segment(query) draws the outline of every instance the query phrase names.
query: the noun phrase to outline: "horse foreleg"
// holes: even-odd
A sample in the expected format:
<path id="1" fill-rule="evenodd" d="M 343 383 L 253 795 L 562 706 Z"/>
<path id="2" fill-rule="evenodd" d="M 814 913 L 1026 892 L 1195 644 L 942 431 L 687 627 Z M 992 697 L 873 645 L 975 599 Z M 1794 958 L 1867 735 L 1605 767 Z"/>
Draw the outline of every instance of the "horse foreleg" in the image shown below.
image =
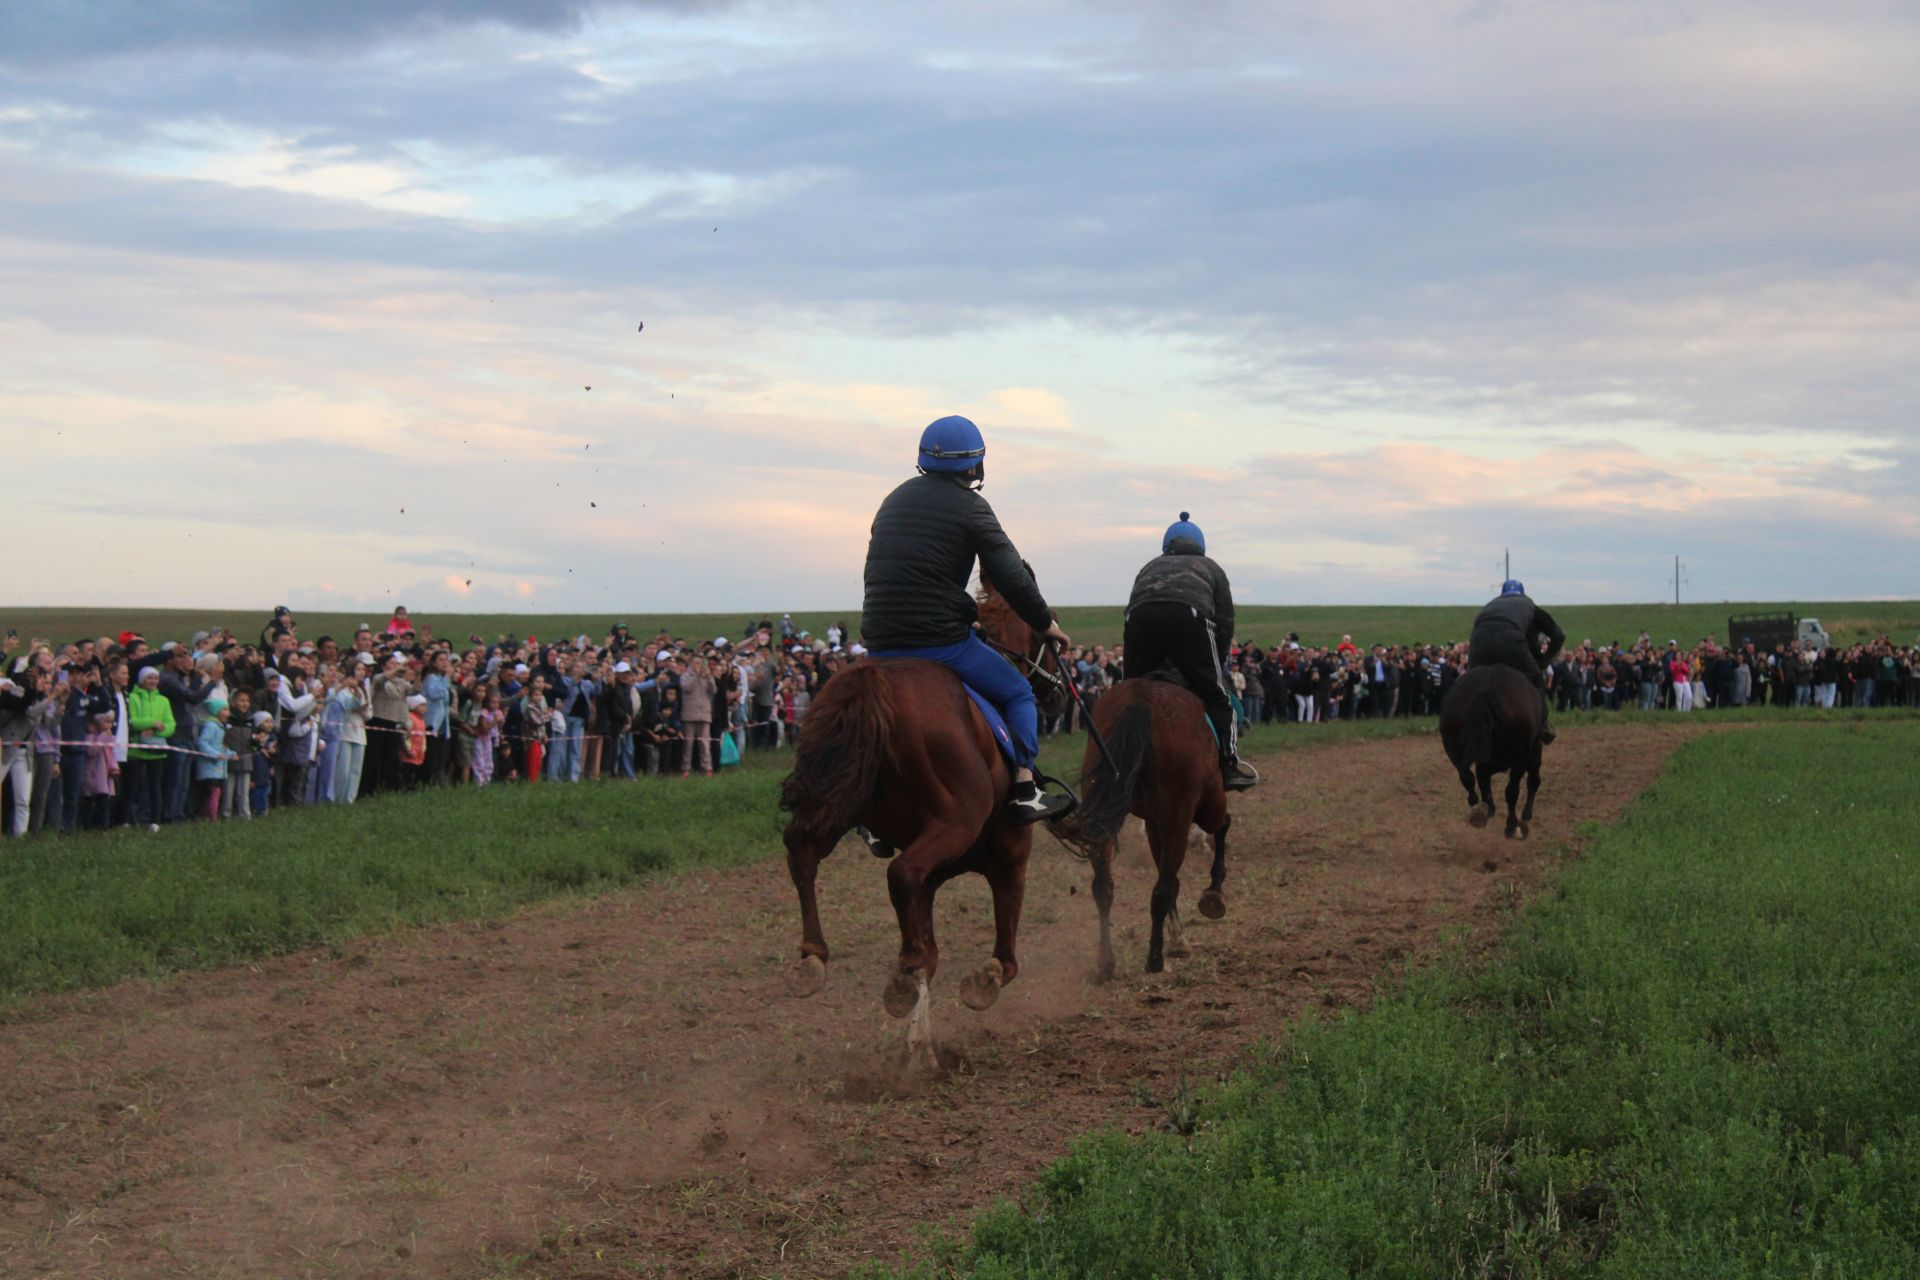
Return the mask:
<path id="1" fill-rule="evenodd" d="M 1510 839 L 1526 839 L 1527 827 L 1521 821 L 1518 815 L 1519 794 L 1525 771 L 1522 767 L 1510 768 L 1506 790 L 1506 799 L 1507 817 L 1505 829 L 1505 836 Z"/>
<path id="2" fill-rule="evenodd" d="M 1176 900 L 1169 908 L 1166 919 L 1166 956 L 1173 959 L 1184 959 L 1192 954 L 1185 941 Z"/>
<path id="3" fill-rule="evenodd" d="M 1111 981 L 1116 968 L 1110 933 L 1110 916 L 1114 893 L 1114 884 L 1111 865 L 1117 846 L 1111 842 L 1105 849 L 1093 855 L 1091 861 L 1093 870 L 1092 893 L 1097 909 L 1099 921 L 1099 943 L 1093 979 L 1097 984 Z"/>
<path id="4" fill-rule="evenodd" d="M 1231 814 L 1224 816 L 1219 827 L 1212 834 L 1213 859 L 1211 865 L 1209 886 L 1201 895 L 1198 901 L 1198 908 L 1201 914 L 1209 919 L 1221 919 L 1227 913 L 1223 890 L 1226 873 L 1226 855 L 1228 831 L 1231 825 Z"/>
<path id="5" fill-rule="evenodd" d="M 789 870 L 796 889 L 802 916 L 801 957 L 790 978 L 790 989 L 795 997 L 806 998 L 815 994 L 824 986 L 829 949 L 824 939 L 818 911 L 815 882 L 819 863 L 825 855 L 818 850 L 816 843 L 789 823 L 783 837 L 786 844 Z"/>

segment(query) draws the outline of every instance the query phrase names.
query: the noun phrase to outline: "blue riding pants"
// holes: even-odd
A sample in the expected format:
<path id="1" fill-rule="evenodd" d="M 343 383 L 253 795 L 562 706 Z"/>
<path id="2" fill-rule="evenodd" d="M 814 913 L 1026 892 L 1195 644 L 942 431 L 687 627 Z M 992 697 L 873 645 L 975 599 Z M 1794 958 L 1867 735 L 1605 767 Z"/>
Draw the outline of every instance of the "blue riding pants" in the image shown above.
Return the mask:
<path id="1" fill-rule="evenodd" d="M 963 640 L 948 646 L 892 649 L 870 655 L 879 658 L 911 658 L 935 662 L 954 670 L 966 684 L 984 696 L 1005 717 L 1018 767 L 1031 768 L 1038 755 L 1038 721 L 1034 694 L 1026 679 L 1001 655 L 970 632 Z"/>

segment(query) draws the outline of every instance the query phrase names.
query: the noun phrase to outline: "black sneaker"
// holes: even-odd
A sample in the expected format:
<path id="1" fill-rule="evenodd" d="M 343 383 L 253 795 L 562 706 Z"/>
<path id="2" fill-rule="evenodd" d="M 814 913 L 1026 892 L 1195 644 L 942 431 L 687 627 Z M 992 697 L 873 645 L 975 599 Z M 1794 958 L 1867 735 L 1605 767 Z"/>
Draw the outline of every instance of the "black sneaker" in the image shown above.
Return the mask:
<path id="1" fill-rule="evenodd" d="M 1230 791 L 1243 791 L 1251 789 L 1259 782 L 1259 776 L 1253 767 L 1233 757 L 1226 757 L 1222 759 L 1223 786 Z"/>
<path id="2" fill-rule="evenodd" d="M 888 859 L 895 856 L 896 850 L 874 835 L 864 826 L 857 827 L 857 833 L 872 855 L 881 859 Z"/>
<path id="3" fill-rule="evenodd" d="M 1041 821 L 1053 821 L 1065 816 L 1077 807 L 1077 799 L 1069 793 L 1059 794 L 1044 791 L 1034 782 L 1015 783 L 1007 803 L 1007 808 L 1013 820 L 1023 825 Z"/>
<path id="4" fill-rule="evenodd" d="M 1550 727 L 1543 726 L 1538 735 L 1538 740 L 1543 746 L 1548 745 L 1554 742 L 1557 736 L 1556 731 Z"/>

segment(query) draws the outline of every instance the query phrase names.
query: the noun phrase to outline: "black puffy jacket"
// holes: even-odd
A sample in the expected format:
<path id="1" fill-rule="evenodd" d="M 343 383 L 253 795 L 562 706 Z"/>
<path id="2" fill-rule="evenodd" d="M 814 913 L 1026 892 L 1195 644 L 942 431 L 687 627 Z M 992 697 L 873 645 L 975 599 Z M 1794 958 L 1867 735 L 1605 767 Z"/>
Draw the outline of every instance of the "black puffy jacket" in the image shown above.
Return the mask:
<path id="1" fill-rule="evenodd" d="M 967 587 L 977 558 L 984 575 L 1028 625 L 1043 632 L 1051 623 L 1051 611 L 1019 555 L 984 498 L 955 477 L 928 473 L 903 482 L 884 500 L 872 523 L 864 577 L 865 590 L 861 626 L 866 645 L 877 650 L 946 646 L 961 641 L 979 614 Z"/>
<path id="2" fill-rule="evenodd" d="M 1525 594 L 1498 597 L 1488 603 L 1476 617 L 1470 639 L 1470 654 L 1481 661 L 1518 661 L 1520 657 L 1529 658 L 1543 670 L 1560 654 L 1565 640 L 1564 632 L 1547 611 L 1541 609 Z M 1543 656 L 1540 642 L 1543 638 L 1548 642 Z"/>
<path id="3" fill-rule="evenodd" d="M 1186 538 L 1175 538 L 1168 553 L 1149 561 L 1137 574 L 1127 609 L 1150 603 L 1170 603 L 1193 608 L 1201 618 L 1214 622 L 1219 654 L 1223 659 L 1230 649 L 1235 623 L 1235 610 L 1230 583 L 1223 569 L 1204 554 L 1198 544 Z"/>

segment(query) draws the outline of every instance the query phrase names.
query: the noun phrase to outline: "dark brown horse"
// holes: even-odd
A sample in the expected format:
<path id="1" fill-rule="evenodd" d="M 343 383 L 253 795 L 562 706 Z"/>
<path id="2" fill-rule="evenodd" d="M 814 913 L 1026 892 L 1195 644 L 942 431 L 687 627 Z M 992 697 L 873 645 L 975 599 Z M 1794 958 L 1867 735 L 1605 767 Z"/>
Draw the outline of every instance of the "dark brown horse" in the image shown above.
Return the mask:
<path id="1" fill-rule="evenodd" d="M 996 942 L 992 956 L 962 980 L 961 997 L 972 1009 L 986 1009 L 1019 971 L 1015 949 L 1032 829 L 1008 819 L 1005 808 L 1012 774 L 984 719 L 951 669 L 929 661 L 881 659 L 857 662 L 834 676 L 810 705 L 792 771 L 782 784 L 781 807 L 792 814 L 783 837 L 802 915 L 801 957 L 792 983 L 796 996 L 813 996 L 824 984 L 829 953 L 816 903 L 816 868 L 849 830 L 864 826 L 879 851 L 897 848 L 886 873 L 902 939 L 897 966 L 884 994 L 884 1005 L 893 1017 L 909 1017 L 909 1058 L 921 1066 L 933 1065 L 928 989 L 940 962 L 933 924 L 934 893 L 961 872 L 976 872 L 988 879 L 994 902 Z M 985 581 L 979 596 L 982 635 L 1028 659 L 1029 674 L 1046 661 L 1041 640 Z M 1054 682 L 1034 675 L 1043 704 L 1056 695 Z"/>
<path id="2" fill-rule="evenodd" d="M 1469 801 L 1468 821 L 1476 828 L 1483 827 L 1497 811 L 1491 785 L 1495 773 L 1508 772 L 1506 838 L 1525 840 L 1529 834 L 1535 795 L 1540 783 L 1542 748 L 1538 735 L 1544 710 L 1542 695 L 1525 676 L 1507 667 L 1488 665 L 1468 670 L 1449 692 L 1440 713 L 1439 728 L 1446 755 L 1456 769 Z M 1524 810 L 1515 814 L 1523 774 L 1528 785 Z"/>
<path id="3" fill-rule="evenodd" d="M 1172 955 L 1185 955 L 1177 907 L 1180 874 L 1194 826 L 1212 837 L 1213 855 L 1209 885 L 1197 902 L 1202 914 L 1214 920 L 1225 915 L 1226 842 L 1230 821 L 1219 761 L 1220 751 L 1199 698 L 1177 683 L 1157 678 L 1137 678 L 1122 681 L 1099 699 L 1092 716 L 1113 763 L 1111 768 L 1090 737 L 1081 771 L 1080 809 L 1054 828 L 1057 836 L 1089 860 L 1093 869 L 1093 896 L 1099 912 L 1100 938 L 1095 977 L 1105 982 L 1116 970 L 1110 935 L 1110 912 L 1114 891 L 1111 865 L 1117 836 L 1129 813 L 1142 817 L 1158 875 L 1151 896 L 1151 931 L 1145 971 L 1162 972 L 1170 935 Z"/>

